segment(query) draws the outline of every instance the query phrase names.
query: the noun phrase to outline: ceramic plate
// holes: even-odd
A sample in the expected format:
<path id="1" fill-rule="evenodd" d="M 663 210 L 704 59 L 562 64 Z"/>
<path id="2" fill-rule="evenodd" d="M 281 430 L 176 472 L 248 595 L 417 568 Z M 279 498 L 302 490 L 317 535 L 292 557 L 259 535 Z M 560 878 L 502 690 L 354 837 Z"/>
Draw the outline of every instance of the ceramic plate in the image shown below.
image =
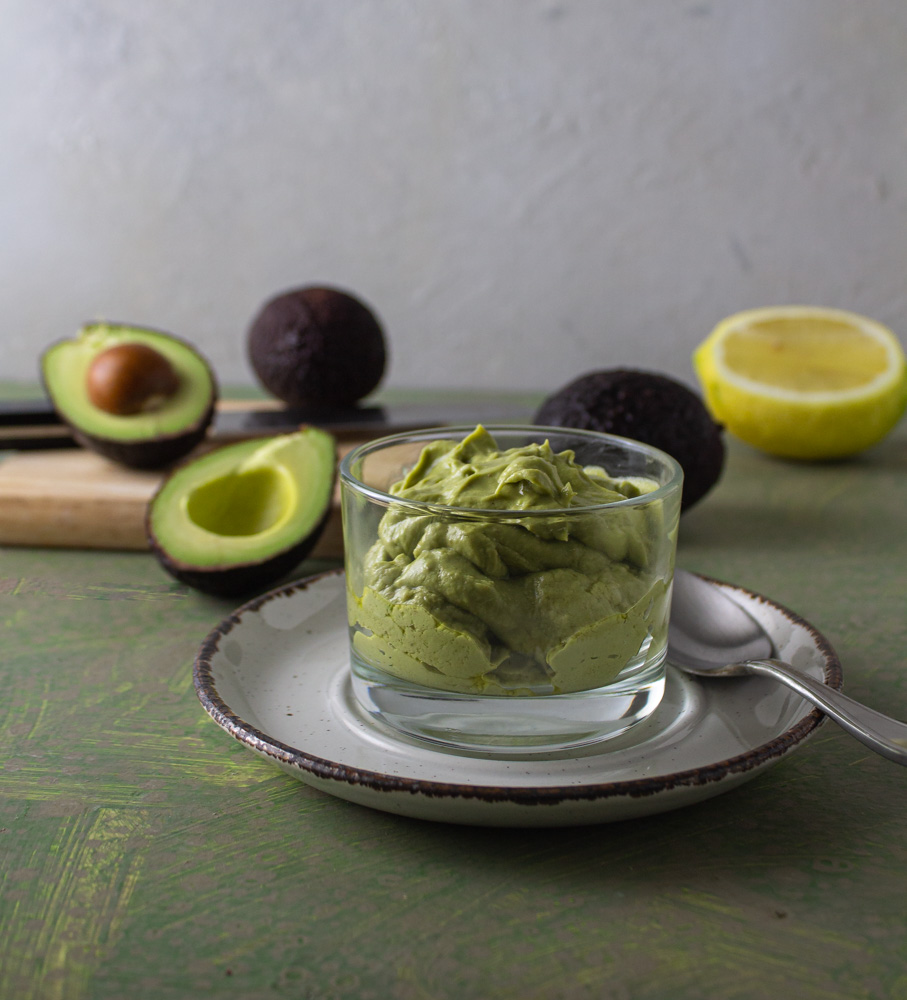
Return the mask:
<path id="1" fill-rule="evenodd" d="M 349 683 L 344 576 L 336 570 L 269 593 L 241 607 L 207 636 L 194 665 L 195 688 L 205 709 L 228 734 L 310 786 L 354 803 L 426 820 L 501 826 L 557 826 L 615 821 L 657 813 L 696 803 L 734 788 L 793 752 L 818 728 L 825 716 L 786 688 L 763 678 L 693 680 L 669 667 L 665 699 L 651 717 L 619 737 L 576 755 L 508 759 L 456 754 L 385 731 L 358 713 Z M 835 689 L 841 686 L 841 667 L 830 645 L 811 625 L 774 602 L 738 587 L 711 581 L 752 613 L 768 631 L 782 657 Z"/>

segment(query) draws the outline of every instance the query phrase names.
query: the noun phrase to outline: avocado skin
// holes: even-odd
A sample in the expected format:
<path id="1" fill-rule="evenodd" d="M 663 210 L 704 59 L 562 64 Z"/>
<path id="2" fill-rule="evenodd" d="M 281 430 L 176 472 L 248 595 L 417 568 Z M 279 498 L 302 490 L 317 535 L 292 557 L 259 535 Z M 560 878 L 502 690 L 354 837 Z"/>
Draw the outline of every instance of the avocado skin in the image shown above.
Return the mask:
<path id="1" fill-rule="evenodd" d="M 240 597 L 260 592 L 293 570 L 314 548 L 327 522 L 331 512 L 329 504 L 324 515 L 308 536 L 296 544 L 265 560 L 240 564 L 215 567 L 194 567 L 171 558 L 165 549 L 151 531 L 146 516 L 146 533 L 151 549 L 165 570 L 177 580 L 198 591 L 217 597 Z"/>
<path id="2" fill-rule="evenodd" d="M 372 310 L 349 292 L 326 286 L 310 286 L 281 293 L 265 303 L 250 326 L 247 337 L 248 354 L 251 366 L 263 387 L 289 405 L 299 407 L 352 405 L 375 389 L 383 376 L 387 358 L 383 329 Z"/>
<path id="3" fill-rule="evenodd" d="M 65 421 L 71 430 L 74 438 L 79 444 L 102 455 L 115 463 L 138 470 L 155 470 L 165 468 L 185 456 L 204 440 L 214 415 L 216 399 L 211 404 L 197 424 L 178 435 L 137 440 L 133 442 L 105 439 L 88 434 L 70 422 Z"/>
<path id="4" fill-rule="evenodd" d="M 208 407 L 199 419 L 179 433 L 146 438 L 138 438 L 133 441 L 115 440 L 92 434 L 71 420 L 54 404 L 59 418 L 71 431 L 75 441 L 83 447 L 93 451 L 118 464 L 138 470 L 154 470 L 164 468 L 183 458 L 204 440 L 214 416 L 219 395 L 219 388 L 216 376 L 208 360 L 188 341 L 161 330 L 119 322 L 109 322 L 102 325 L 114 328 L 130 328 L 140 333 L 149 333 L 164 336 L 192 352 L 204 365 L 210 378 L 211 394 Z M 42 386 L 53 404 L 54 398 L 41 365 Z M 43 354 L 48 353 L 69 338 L 64 338 L 48 347 Z M 87 329 L 95 324 L 86 324 Z"/>
<path id="5" fill-rule="evenodd" d="M 660 373 L 631 369 L 610 369 L 590 372 L 569 383 L 545 400 L 533 418 L 535 424 L 593 430 L 635 439 L 666 452 L 678 461 L 684 471 L 682 509 L 687 510 L 704 497 L 718 481 L 724 466 L 725 450 L 721 426 L 714 422 L 700 398 L 684 385 Z"/>

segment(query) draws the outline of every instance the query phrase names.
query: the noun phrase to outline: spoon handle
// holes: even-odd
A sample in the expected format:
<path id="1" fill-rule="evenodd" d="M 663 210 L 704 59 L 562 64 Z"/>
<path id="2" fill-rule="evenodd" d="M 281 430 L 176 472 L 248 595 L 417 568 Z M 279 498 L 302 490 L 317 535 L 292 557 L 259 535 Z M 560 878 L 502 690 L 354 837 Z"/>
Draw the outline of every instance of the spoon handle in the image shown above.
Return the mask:
<path id="1" fill-rule="evenodd" d="M 749 660 L 741 665 L 748 673 L 769 676 L 781 682 L 817 706 L 826 714 L 859 740 L 883 756 L 900 764 L 907 765 L 907 725 L 873 710 L 818 681 L 798 671 L 785 662 L 775 659 Z"/>

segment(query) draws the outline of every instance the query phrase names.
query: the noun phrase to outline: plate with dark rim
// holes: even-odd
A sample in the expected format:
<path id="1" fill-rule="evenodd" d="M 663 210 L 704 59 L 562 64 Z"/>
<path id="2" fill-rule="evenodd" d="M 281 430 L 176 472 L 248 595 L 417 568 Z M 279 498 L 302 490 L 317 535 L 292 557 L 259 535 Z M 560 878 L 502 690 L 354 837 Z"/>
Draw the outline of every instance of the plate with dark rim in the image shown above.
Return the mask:
<path id="1" fill-rule="evenodd" d="M 213 720 L 233 738 L 309 786 L 336 797 L 383 811 L 432 821 L 495 826 L 568 826 L 630 819 L 684 807 L 726 792 L 753 778 L 804 745 L 826 717 L 787 688 L 764 678 L 692 679 L 669 666 L 665 697 L 651 717 L 619 736 L 575 754 L 516 757 L 456 754 L 391 732 L 371 722 L 355 706 L 350 686 L 344 574 L 336 569 L 272 591 L 238 608 L 207 636 L 194 661 L 194 682 L 200 701 Z M 843 684 L 840 663 L 828 641 L 807 621 L 767 598 L 735 585 L 709 580 L 743 606 L 765 627 L 782 658 L 837 690 Z"/>

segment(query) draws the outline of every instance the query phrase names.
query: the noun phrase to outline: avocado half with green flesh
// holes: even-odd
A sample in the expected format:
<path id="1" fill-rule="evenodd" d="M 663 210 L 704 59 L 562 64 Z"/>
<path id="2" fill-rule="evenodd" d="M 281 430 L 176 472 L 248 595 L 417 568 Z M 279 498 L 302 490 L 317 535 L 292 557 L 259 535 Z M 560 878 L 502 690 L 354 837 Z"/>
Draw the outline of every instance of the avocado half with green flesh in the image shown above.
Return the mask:
<path id="1" fill-rule="evenodd" d="M 204 438 L 213 417 L 217 394 L 217 383 L 208 362 L 189 344 L 167 333 L 135 326 L 97 323 L 85 325 L 75 337 L 58 342 L 47 349 L 41 357 L 41 372 L 45 388 L 59 416 L 71 429 L 77 442 L 120 464 L 139 469 L 161 468 L 185 456 Z"/>
<path id="2" fill-rule="evenodd" d="M 330 513 L 336 471 L 336 444 L 329 434 L 312 426 L 296 432 L 226 445 L 183 463 L 170 473 L 151 500 L 146 515 L 146 532 L 152 550 L 168 573 L 195 589 L 221 596 L 236 596 L 262 589 L 292 570 L 312 550 Z"/>

